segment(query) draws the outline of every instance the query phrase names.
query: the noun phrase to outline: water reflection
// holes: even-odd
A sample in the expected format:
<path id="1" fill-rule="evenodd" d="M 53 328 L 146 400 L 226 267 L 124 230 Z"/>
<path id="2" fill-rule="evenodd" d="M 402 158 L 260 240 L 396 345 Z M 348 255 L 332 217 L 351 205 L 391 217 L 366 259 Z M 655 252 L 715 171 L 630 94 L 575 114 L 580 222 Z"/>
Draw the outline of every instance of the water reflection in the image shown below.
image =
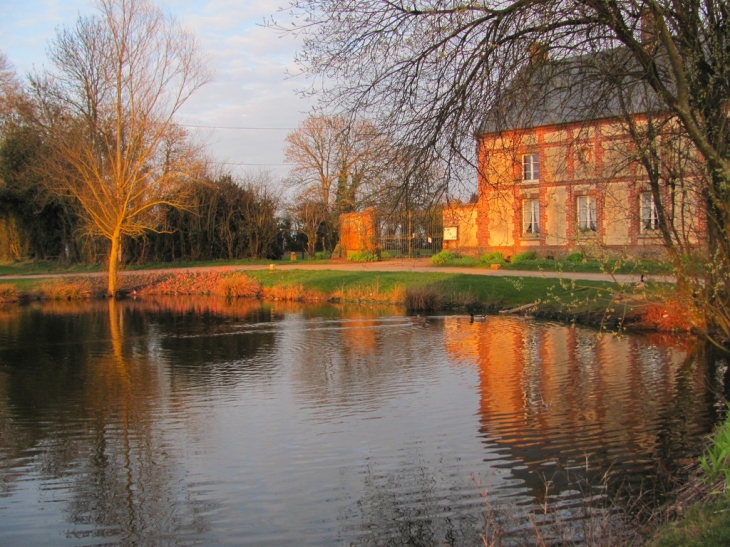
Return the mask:
<path id="1" fill-rule="evenodd" d="M 589 484 L 600 486 L 608 469 L 621 473 L 621 486 L 632 480 L 642 482 L 656 475 L 657 470 L 693 453 L 689 439 L 694 439 L 715 420 L 716 398 L 706 398 L 708 374 L 705 363 L 691 357 L 689 342 L 663 337 L 597 336 L 593 331 L 539 323 L 521 318 L 493 317 L 486 322 L 466 325 L 460 317 L 445 320 L 444 343 L 453 360 L 476 364 L 479 373 L 480 407 L 480 431 L 486 446 L 498 448 L 492 457 L 510 460 L 509 466 L 519 485 L 528 485 L 539 503 L 566 490 L 575 493 L 575 483 L 587 478 Z"/>
<path id="2" fill-rule="evenodd" d="M 0 309 L 0 538 L 0 544 L 37 545 L 62 537 L 69 544 L 158 545 L 220 544 L 281 545 L 476 545 L 485 526 L 485 490 L 493 500 L 524 504 L 557 498 L 575 503 L 575 475 L 593 480 L 613 468 L 628 480 L 654 480 L 658 468 L 676 464 L 712 425 L 718 398 L 707 386 L 723 372 L 690 357 L 690 348 L 674 339 L 596 337 L 591 331 L 501 317 L 470 325 L 465 317 L 437 317 L 416 321 L 393 309 L 337 306 L 306 307 L 287 303 L 265 305 L 249 300 L 157 298 L 136 301 L 46 304 Z"/>

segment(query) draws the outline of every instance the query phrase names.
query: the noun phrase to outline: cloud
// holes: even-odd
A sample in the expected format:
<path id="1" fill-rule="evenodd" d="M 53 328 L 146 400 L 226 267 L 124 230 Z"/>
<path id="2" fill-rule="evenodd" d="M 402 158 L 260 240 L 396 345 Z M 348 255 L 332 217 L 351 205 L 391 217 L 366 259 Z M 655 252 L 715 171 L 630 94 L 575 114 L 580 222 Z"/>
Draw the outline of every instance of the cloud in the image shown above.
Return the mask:
<path id="1" fill-rule="evenodd" d="M 214 80 L 199 90 L 181 110 L 179 121 L 184 124 L 217 127 L 294 128 L 304 119 L 313 104 L 297 95 L 296 90 L 307 83 L 301 78 L 288 78 L 287 71 L 297 72 L 293 57 L 300 44 L 293 36 L 283 36 L 262 24 L 277 13 L 268 0 L 211 0 L 204 2 L 193 0 L 168 0 L 157 3 L 176 18 L 180 24 L 194 33 L 214 72 Z M 55 27 L 73 24 L 79 14 L 91 14 L 95 10 L 91 0 L 26 0 L 5 8 L 0 23 L 0 48 L 15 65 L 20 74 L 25 74 L 34 66 L 48 65 L 45 52 L 48 42 L 55 34 Z M 280 165 L 284 162 L 283 149 L 287 130 L 217 129 L 200 129 L 200 134 L 207 139 L 211 153 L 218 162 L 256 164 L 278 176 L 284 176 L 290 168 Z M 225 165 L 236 174 L 259 167 Z"/>

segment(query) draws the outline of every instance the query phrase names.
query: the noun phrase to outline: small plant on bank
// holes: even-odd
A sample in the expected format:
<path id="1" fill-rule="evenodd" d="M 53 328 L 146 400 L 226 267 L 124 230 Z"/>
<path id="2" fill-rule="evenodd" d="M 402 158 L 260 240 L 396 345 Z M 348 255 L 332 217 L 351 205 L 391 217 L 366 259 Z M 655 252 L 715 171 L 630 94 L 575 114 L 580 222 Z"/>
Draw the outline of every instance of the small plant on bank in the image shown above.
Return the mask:
<path id="1" fill-rule="evenodd" d="M 375 262 L 379 260 L 377 254 L 364 251 L 360 251 L 362 252 L 357 252 L 349 255 L 347 258 L 348 261 L 357 262 Z"/>
<path id="2" fill-rule="evenodd" d="M 700 459 L 700 466 L 706 475 L 706 483 L 713 486 L 720 478 L 724 479 L 724 483 L 723 490 L 714 493 L 730 496 L 730 414 L 713 435 L 711 444 Z"/>
<path id="3" fill-rule="evenodd" d="M 405 306 L 408 311 L 429 311 L 441 309 L 442 303 L 442 297 L 441 293 L 437 288 L 425 286 L 406 288 L 405 297 Z"/>
<path id="4" fill-rule="evenodd" d="M 70 279 L 62 279 L 42 283 L 39 289 L 40 297 L 46 300 L 72 300 L 88 298 L 93 295 L 94 289 L 90 280 L 86 279 L 68 280 Z"/>
<path id="5" fill-rule="evenodd" d="M 14 285 L 10 284 L 0 284 L 0 303 L 18 302 L 20 296 L 20 292 L 18 288 Z"/>
<path id="6" fill-rule="evenodd" d="M 314 256 L 315 259 L 318 260 L 324 260 L 329 258 L 326 252 L 316 252 Z"/>
<path id="7" fill-rule="evenodd" d="M 495 252 L 483 254 L 480 258 L 480 262 L 487 264 L 503 264 L 507 262 L 501 251 L 495 251 Z"/>
<path id="8" fill-rule="evenodd" d="M 452 261 L 457 258 L 456 254 L 450 251 L 441 251 L 431 257 L 431 263 L 435 265 L 443 265 L 448 263 Z"/>
<path id="9" fill-rule="evenodd" d="M 246 274 L 239 272 L 213 272 L 185 272 L 169 276 L 159 282 L 144 288 L 142 292 L 149 294 L 166 295 L 208 295 L 238 297 L 256 297 L 261 289 L 259 283 Z"/>
<path id="10" fill-rule="evenodd" d="M 520 253 L 513 257 L 512 262 L 515 263 L 519 263 L 524 262 L 533 261 L 537 259 L 537 253 L 534 251 L 526 251 L 521 253 Z"/>
<path id="11" fill-rule="evenodd" d="M 448 263 L 450 266 L 454 266 L 471 267 L 480 264 L 479 260 L 473 257 L 469 256 L 465 256 L 457 258 Z"/>
<path id="12" fill-rule="evenodd" d="M 579 252 L 574 252 L 576 253 L 572 253 L 565 256 L 565 260 L 571 262 L 583 262 L 585 259 L 583 253 Z"/>

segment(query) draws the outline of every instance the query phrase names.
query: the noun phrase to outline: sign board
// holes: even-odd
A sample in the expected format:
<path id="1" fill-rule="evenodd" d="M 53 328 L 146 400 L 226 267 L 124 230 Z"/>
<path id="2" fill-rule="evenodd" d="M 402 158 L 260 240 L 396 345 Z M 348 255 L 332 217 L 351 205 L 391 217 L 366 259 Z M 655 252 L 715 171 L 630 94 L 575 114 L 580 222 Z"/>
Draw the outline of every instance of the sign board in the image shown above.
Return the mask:
<path id="1" fill-rule="evenodd" d="M 446 241 L 456 241 L 458 238 L 458 227 L 444 227 L 444 233 L 443 240 Z"/>

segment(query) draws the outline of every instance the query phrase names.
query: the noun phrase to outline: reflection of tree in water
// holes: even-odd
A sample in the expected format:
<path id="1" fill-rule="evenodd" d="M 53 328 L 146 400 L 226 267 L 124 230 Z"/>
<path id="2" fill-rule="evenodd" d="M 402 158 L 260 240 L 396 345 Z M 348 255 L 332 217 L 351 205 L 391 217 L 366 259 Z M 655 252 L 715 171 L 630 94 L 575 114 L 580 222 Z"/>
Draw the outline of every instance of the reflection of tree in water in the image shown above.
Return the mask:
<path id="1" fill-rule="evenodd" d="M 189 494 L 183 467 L 172 447 L 186 445 L 184 439 L 194 427 L 204 430 L 204 424 L 185 424 L 184 429 L 159 418 L 166 412 L 175 420 L 189 420 L 184 398 L 177 402 L 166 356 L 144 346 L 154 344 L 167 322 L 150 320 L 135 302 L 93 302 L 82 314 L 72 307 L 55 309 L 56 313 L 44 313 L 32 307 L 21 310 L 9 321 L 0 321 L 0 337 L 15 342 L 0 348 L 3 400 L 0 406 L 0 428 L 5 434 L 0 437 L 0 480 L 9 496 L 14 482 L 28 475 L 30 468 L 45 483 L 61 486 L 63 510 L 72 526 L 68 536 L 89 537 L 113 536 L 126 545 L 172 543 L 171 537 L 184 538 L 204 532 L 208 527 L 204 514 L 214 508 Z M 240 352 L 250 356 L 248 347 Z"/>
<path id="2" fill-rule="evenodd" d="M 260 352 L 273 347 L 276 334 L 273 327 L 274 319 L 270 307 L 261 305 L 260 301 L 248 299 L 200 298 L 189 297 L 177 298 L 158 297 L 145 303 L 137 315 L 144 317 L 156 334 L 159 345 L 158 350 L 164 354 L 174 373 L 174 382 L 193 386 L 205 385 L 232 388 L 245 376 L 266 376 L 273 373 L 277 365 L 274 360 L 262 358 Z M 146 312 L 152 305 L 158 308 L 152 317 L 147 317 Z"/>
<path id="3" fill-rule="evenodd" d="M 433 470 L 433 466 L 419 461 L 419 456 L 415 455 L 406 462 L 399 462 L 396 469 L 386 470 L 377 469 L 374 463 L 367 465 L 364 481 L 364 491 L 357 503 L 357 509 L 350 509 L 351 513 L 343 515 L 342 540 L 354 547 L 384 546 L 389 547 L 474 546 L 483 544 L 482 535 L 485 525 L 485 507 L 478 497 L 473 496 L 476 484 L 455 484 L 453 476 L 444 476 Z M 465 500 L 472 503 L 472 507 L 466 506 Z M 460 492 L 465 493 L 461 499 Z"/>
<path id="4" fill-rule="evenodd" d="M 94 406 L 90 424 L 92 432 L 88 455 L 83 461 L 84 472 L 78 473 L 72 497 L 66 509 L 70 521 L 83 527 L 90 526 L 94 535 L 112 535 L 123 538 L 124 544 L 155 543 L 169 534 L 179 535 L 184 528 L 191 532 L 203 532 L 207 527 L 191 504 L 179 504 L 179 498 L 185 493 L 177 487 L 183 481 L 175 455 L 165 451 L 168 444 L 166 432 L 158 429 L 156 412 L 162 387 L 153 371 L 156 367 L 147 360 L 148 355 L 125 351 L 125 313 L 112 298 L 109 302 L 109 326 L 112 352 L 96 362 L 89 392 L 93 401 L 105 401 Z"/>

